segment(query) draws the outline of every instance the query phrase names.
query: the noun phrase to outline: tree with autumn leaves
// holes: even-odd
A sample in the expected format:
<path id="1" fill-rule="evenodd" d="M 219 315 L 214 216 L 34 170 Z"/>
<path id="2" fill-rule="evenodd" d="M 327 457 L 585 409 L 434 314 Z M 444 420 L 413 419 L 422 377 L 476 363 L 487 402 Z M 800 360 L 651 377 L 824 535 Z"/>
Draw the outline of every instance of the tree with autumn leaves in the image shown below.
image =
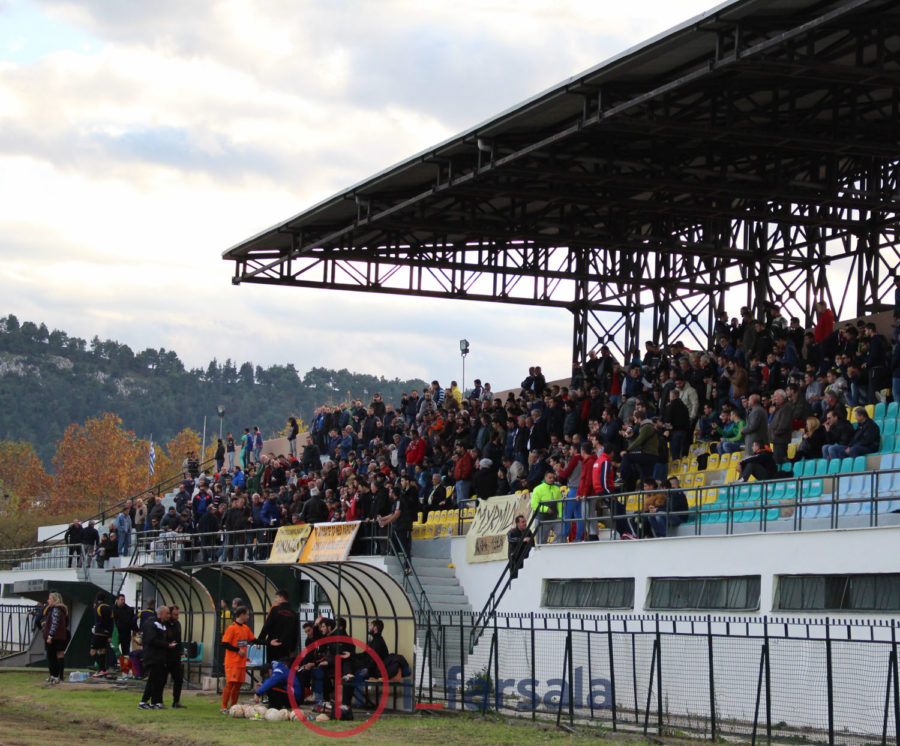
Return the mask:
<path id="1" fill-rule="evenodd" d="M 154 476 L 149 475 L 149 441 L 139 439 L 123 428 L 121 419 L 116 414 L 106 413 L 101 417 L 69 426 L 57 446 L 53 462 L 55 474 L 49 474 L 29 443 L 0 441 L 0 527 L 0 549 L 33 544 L 36 540 L 36 528 L 40 525 L 69 522 L 74 518 L 84 518 L 105 510 L 159 483 L 180 475 L 182 462 L 187 451 L 200 451 L 200 436 L 190 428 L 180 432 L 163 447 L 157 444 Z"/>

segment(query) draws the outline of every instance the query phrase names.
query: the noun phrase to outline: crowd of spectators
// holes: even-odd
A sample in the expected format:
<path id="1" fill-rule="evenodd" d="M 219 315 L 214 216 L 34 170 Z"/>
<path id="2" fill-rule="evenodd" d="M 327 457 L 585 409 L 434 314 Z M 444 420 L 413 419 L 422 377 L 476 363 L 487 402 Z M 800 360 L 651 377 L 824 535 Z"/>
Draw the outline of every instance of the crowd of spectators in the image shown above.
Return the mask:
<path id="1" fill-rule="evenodd" d="M 550 474 L 580 499 L 565 501 L 566 518 L 589 520 L 572 526 L 567 539 L 591 538 L 597 530 L 578 504 L 581 497 L 651 488 L 654 496 L 644 508 L 668 509 L 655 498 L 657 485 L 666 485 L 669 461 L 688 456 L 693 442 L 722 454 L 743 450 L 742 478 L 770 478 L 788 459 L 788 444 L 802 431 L 795 459 L 854 456 L 879 450 L 879 429 L 862 408 L 856 410 L 857 429 L 848 422 L 845 409 L 900 396 L 900 346 L 896 342 L 900 307 L 895 310 L 894 345 L 869 322 L 836 326 L 833 311 L 818 301 L 814 328 L 804 329 L 797 318 L 786 319 L 775 302 L 756 310 L 741 308 L 740 319 L 718 314 L 709 350 L 691 350 L 678 341 L 665 349 L 651 340 L 620 362 L 606 345 L 573 368 L 569 386 L 548 384 L 540 366 L 531 367 L 518 390 L 496 398 L 489 384 L 476 379 L 472 390 L 464 393 L 454 381 L 446 388 L 438 380 L 389 404 L 376 392 L 367 405 L 362 399 L 317 408 L 306 434 L 289 418 L 288 454 L 265 453 L 259 428 L 246 428 L 239 445 L 230 433 L 216 450 L 216 471 L 200 473 L 195 457 L 191 459 L 173 507 L 166 511 L 159 497 L 126 505 L 106 537 L 106 552 L 128 553 L 129 524 L 148 537 L 178 537 L 179 554 L 207 559 L 265 559 L 268 543 L 280 525 L 362 520 L 359 551 L 383 551 L 389 524 L 408 550 L 413 521 L 434 511 L 452 509 L 471 500 L 538 488 Z M 585 469 L 602 460 L 610 465 L 601 479 L 587 477 Z"/>

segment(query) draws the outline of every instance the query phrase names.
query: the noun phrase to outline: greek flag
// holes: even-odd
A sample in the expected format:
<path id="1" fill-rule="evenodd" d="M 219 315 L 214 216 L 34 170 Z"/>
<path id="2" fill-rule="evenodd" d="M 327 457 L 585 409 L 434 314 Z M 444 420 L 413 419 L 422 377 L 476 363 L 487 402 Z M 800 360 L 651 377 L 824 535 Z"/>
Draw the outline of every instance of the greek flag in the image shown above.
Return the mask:
<path id="1" fill-rule="evenodd" d="M 156 459 L 154 446 L 153 441 L 151 436 L 149 448 L 149 470 L 150 476 L 154 476 L 155 466 L 155 459 Z"/>

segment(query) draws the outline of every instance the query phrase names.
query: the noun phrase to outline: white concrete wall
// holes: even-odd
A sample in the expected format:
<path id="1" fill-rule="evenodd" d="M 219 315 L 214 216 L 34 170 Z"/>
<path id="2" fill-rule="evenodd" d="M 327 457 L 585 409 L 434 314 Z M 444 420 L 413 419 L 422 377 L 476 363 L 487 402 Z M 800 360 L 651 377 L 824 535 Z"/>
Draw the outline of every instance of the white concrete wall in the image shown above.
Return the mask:
<path id="1" fill-rule="evenodd" d="M 774 598 L 773 577 L 780 574 L 803 574 L 900 572 L 896 548 L 900 535 L 900 527 L 876 528 L 671 538 L 628 541 L 605 541 L 575 544 L 545 545 L 533 551 L 502 601 L 500 612 L 539 611 L 543 579 L 633 577 L 635 581 L 635 613 L 644 613 L 648 589 L 648 578 L 656 576 L 684 577 L 717 575 L 732 576 L 757 574 L 761 576 L 760 614 L 771 614 Z M 504 562 L 468 564 L 465 559 L 465 537 L 453 539 L 451 550 L 457 575 L 475 609 L 480 611 L 503 569 Z M 833 617 L 842 615 L 828 612 Z"/>

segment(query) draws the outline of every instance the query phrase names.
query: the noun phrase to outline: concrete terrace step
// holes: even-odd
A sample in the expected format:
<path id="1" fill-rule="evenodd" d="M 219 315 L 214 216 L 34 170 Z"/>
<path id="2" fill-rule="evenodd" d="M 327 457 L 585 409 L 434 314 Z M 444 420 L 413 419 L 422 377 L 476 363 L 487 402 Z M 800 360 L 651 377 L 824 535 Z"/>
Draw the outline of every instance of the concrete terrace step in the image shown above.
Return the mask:
<path id="1" fill-rule="evenodd" d="M 413 564 L 425 566 L 435 566 L 446 567 L 449 563 L 449 558 L 437 557 L 418 556 L 414 555 L 412 558 Z"/>

